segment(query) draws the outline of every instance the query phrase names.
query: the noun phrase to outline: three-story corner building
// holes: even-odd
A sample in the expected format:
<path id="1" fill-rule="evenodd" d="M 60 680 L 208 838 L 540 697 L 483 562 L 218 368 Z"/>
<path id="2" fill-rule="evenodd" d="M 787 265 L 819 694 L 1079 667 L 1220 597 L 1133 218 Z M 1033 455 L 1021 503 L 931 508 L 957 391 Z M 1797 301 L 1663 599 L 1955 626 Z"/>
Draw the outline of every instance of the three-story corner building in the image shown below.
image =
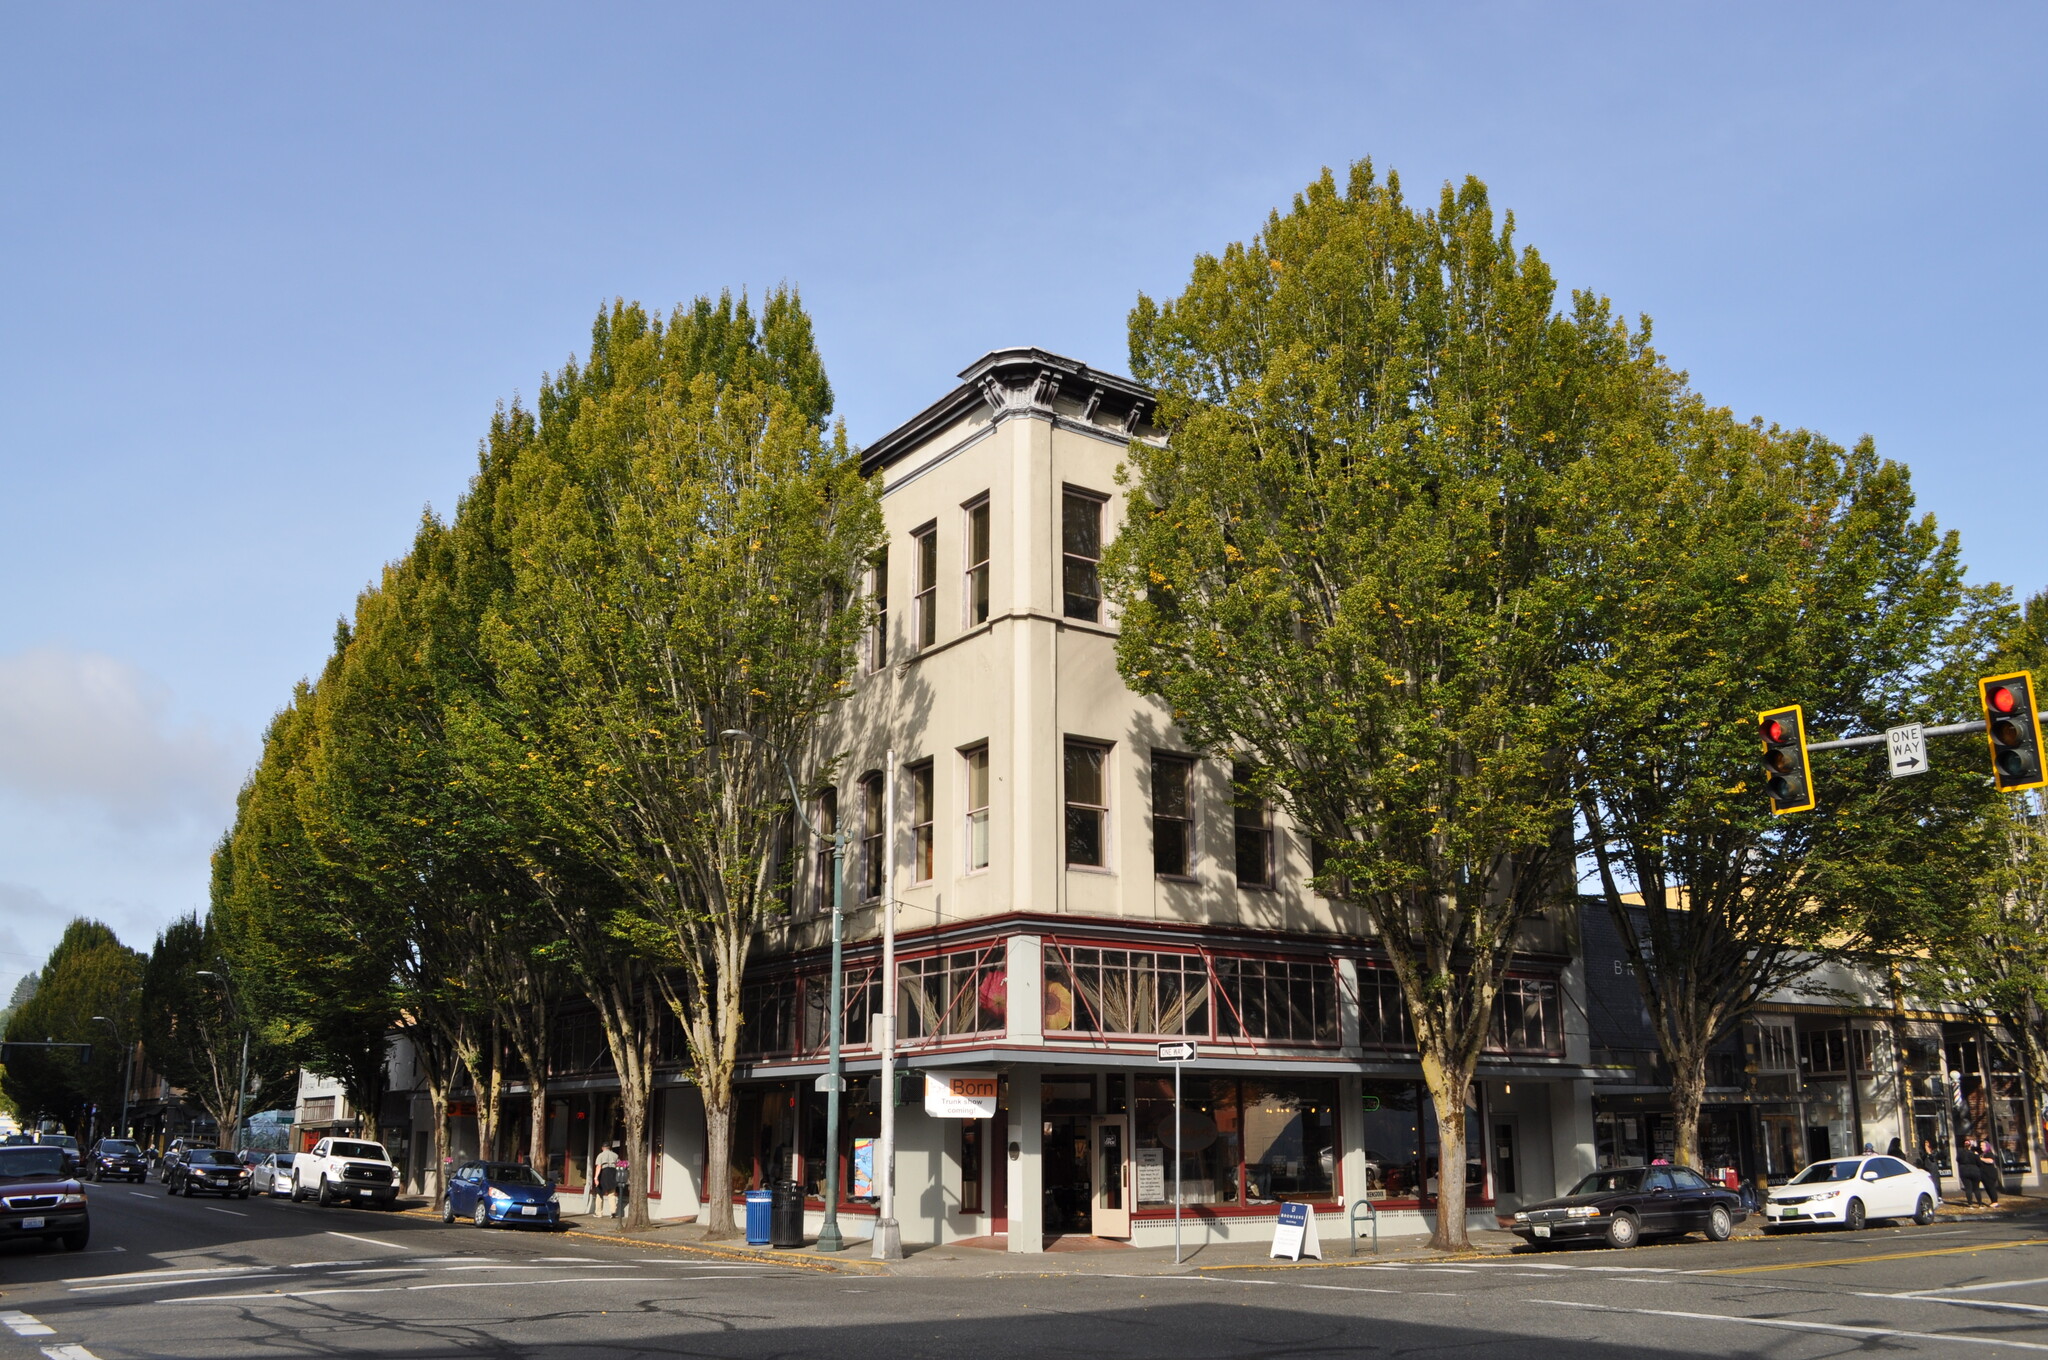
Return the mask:
<path id="1" fill-rule="evenodd" d="M 1388 1231 L 1424 1230 L 1439 1175 L 1434 1122 L 1394 981 L 1357 910 L 1311 890 L 1311 847 L 1276 807 L 1237 795 L 1229 754 L 1191 750 L 1163 707 L 1123 685 L 1097 564 L 1124 511 L 1118 470 L 1131 439 L 1156 439 L 1150 393 L 1131 381 L 1034 348 L 987 354 L 944 397 L 867 448 L 864 469 L 882 482 L 887 545 L 869 580 L 880 619 L 867 639 L 855 691 L 823 729 L 809 765 L 827 772 L 812 817 L 849 833 L 844 1031 L 850 1087 L 838 1148 L 825 1148 L 824 1095 L 831 853 L 806 845 L 789 916 L 761 941 L 745 990 L 749 1052 L 733 1145 L 733 1193 L 795 1175 L 818 1195 L 828 1154 L 840 1159 L 843 1226 L 856 1237 L 873 1211 L 879 1101 L 893 1097 L 879 1073 L 881 896 L 893 884 L 899 946 L 897 1214 L 906 1243 L 998 1238 L 1024 1253 L 1063 1233 L 1155 1244 L 1169 1240 L 1177 1170 L 1191 1242 L 1269 1238 L 1278 1201 L 1309 1201 L 1338 1234 L 1346 1204 L 1373 1200 Z M 1530 929 L 1480 1074 L 1463 1169 L 1476 1223 L 1568 1184 L 1592 1164 L 1590 1077 L 1574 913 L 1568 906 Z M 993 1075 L 1000 1102 L 992 1118 L 938 1119 L 924 1113 L 924 1073 Z M 1156 1059 L 1160 1040 L 1192 1038 L 1201 1056 L 1184 1071 L 1184 1144 L 1175 1163 L 1172 1071 Z M 689 1099 L 671 1094 L 668 1159 L 692 1181 Z"/>

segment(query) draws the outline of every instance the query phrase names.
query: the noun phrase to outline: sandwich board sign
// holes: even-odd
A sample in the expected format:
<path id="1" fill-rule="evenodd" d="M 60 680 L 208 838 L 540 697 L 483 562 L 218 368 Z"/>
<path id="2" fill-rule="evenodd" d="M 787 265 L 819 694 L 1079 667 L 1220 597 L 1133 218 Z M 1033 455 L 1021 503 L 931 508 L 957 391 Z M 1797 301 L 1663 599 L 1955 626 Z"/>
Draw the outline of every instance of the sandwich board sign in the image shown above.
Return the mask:
<path id="1" fill-rule="evenodd" d="M 995 1072 L 950 1072 L 930 1072 L 926 1073 L 925 1110 L 929 1117 L 957 1119 L 992 1119 L 997 1112 L 998 1080 Z"/>
<path id="2" fill-rule="evenodd" d="M 1285 1202 L 1280 1206 L 1277 1228 L 1270 1257 L 1290 1259 L 1298 1262 L 1304 1254 L 1322 1260 L 1315 1218 L 1308 1204 Z"/>

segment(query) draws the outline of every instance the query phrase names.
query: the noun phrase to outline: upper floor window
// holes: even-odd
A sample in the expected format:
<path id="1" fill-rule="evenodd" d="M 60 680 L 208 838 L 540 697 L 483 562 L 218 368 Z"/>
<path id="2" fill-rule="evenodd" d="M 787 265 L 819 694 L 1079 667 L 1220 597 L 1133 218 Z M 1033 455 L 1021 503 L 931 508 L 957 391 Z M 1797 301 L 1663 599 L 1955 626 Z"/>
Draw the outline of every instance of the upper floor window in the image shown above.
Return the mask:
<path id="1" fill-rule="evenodd" d="M 966 558 L 963 594 L 967 626 L 972 627 L 987 622 L 990 612 L 990 506 L 985 496 L 966 507 L 964 541 Z"/>
<path id="2" fill-rule="evenodd" d="M 1270 806 L 1250 785 L 1250 767 L 1233 766 L 1233 794 L 1235 854 L 1235 875 L 1239 885 L 1271 888 L 1274 884 L 1273 826 Z"/>
<path id="3" fill-rule="evenodd" d="M 1553 979 L 1511 977 L 1504 980 L 1495 1004 L 1495 1013 L 1488 1048 L 1510 1052 L 1554 1054 L 1563 1052 L 1562 1019 L 1557 982 Z"/>
<path id="4" fill-rule="evenodd" d="M 863 900 L 879 900 L 883 890 L 885 842 L 884 831 L 884 792 L 882 775 L 871 772 L 861 780 L 862 806 L 861 864 Z"/>
<path id="5" fill-rule="evenodd" d="M 1064 493 L 1062 506 L 1063 612 L 1066 617 L 1094 622 L 1100 620 L 1101 604 L 1099 561 L 1101 556 L 1103 499 L 1093 493 L 1069 488 Z"/>
<path id="6" fill-rule="evenodd" d="M 912 881 L 922 883 L 932 879 L 934 870 L 933 805 L 934 799 L 933 763 L 927 760 L 907 766 L 912 804 Z"/>
<path id="7" fill-rule="evenodd" d="M 1796 1071 L 1796 1064 L 1793 1026 L 1789 1023 L 1765 1020 L 1758 1023 L 1758 1066 L 1760 1071 L 1772 1074 Z"/>
<path id="8" fill-rule="evenodd" d="M 965 835 L 966 869 L 971 872 L 988 868 L 990 863 L 989 792 L 989 748 L 984 744 L 969 749 L 963 753 L 965 794 Z"/>
<path id="9" fill-rule="evenodd" d="M 820 793 L 817 803 L 817 823 L 824 836 L 817 849 L 815 878 L 817 911 L 828 912 L 832 909 L 835 867 L 834 863 L 835 847 L 834 838 L 838 830 L 838 802 L 836 789 L 827 789 Z"/>
<path id="10" fill-rule="evenodd" d="M 1194 764 L 1193 760 L 1183 756 L 1155 753 L 1152 758 L 1153 840 L 1155 873 L 1162 876 L 1187 877 L 1193 873 L 1194 853 L 1193 821 L 1190 787 Z"/>
<path id="11" fill-rule="evenodd" d="M 1069 739 L 1064 751 L 1066 864 L 1073 866 L 1107 867 L 1107 748 L 1097 743 Z"/>
<path id="12" fill-rule="evenodd" d="M 934 524 L 914 533 L 914 574 L 913 624 L 916 647 L 920 650 L 930 648 L 936 641 L 937 531 Z"/>
<path id="13" fill-rule="evenodd" d="M 866 659 L 868 671 L 879 671 L 886 666 L 888 658 L 888 552 L 884 547 L 876 555 L 869 572 L 869 594 L 874 611 L 866 643 Z"/>

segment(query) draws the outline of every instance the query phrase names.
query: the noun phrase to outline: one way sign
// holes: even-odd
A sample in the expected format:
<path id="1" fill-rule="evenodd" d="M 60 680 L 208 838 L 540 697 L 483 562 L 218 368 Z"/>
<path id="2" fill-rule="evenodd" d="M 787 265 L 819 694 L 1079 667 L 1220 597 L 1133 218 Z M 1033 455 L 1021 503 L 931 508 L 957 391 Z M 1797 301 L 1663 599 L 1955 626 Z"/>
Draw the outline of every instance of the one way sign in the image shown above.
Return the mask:
<path id="1" fill-rule="evenodd" d="M 1890 775 L 1894 778 L 1920 774 L 1927 770 L 1925 739 L 1922 725 L 1916 723 L 1888 729 L 1886 733 Z"/>

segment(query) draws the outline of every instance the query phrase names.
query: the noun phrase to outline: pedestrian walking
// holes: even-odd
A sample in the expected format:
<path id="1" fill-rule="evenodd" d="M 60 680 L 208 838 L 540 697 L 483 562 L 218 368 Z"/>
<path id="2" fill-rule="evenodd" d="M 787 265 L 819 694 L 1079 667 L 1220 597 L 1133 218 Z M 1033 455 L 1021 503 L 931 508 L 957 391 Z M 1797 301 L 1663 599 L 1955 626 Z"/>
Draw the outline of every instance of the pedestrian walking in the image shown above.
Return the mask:
<path id="1" fill-rule="evenodd" d="M 610 1211 L 610 1197 L 616 1193 L 617 1174 L 616 1169 L 620 1159 L 616 1144 L 603 1146 L 595 1159 L 590 1212 L 602 1214 Z"/>
<path id="2" fill-rule="evenodd" d="M 1894 1136 L 1888 1146 L 1887 1155 L 1902 1161 L 1909 1160 L 1901 1138 Z"/>
<path id="3" fill-rule="evenodd" d="M 2002 1185 L 2002 1172 L 1993 1146 L 1987 1140 L 1978 1144 L 1979 1185 L 1989 1204 L 1994 1207 L 1999 1204 Z"/>
<path id="4" fill-rule="evenodd" d="M 1982 1202 L 1980 1164 L 1973 1140 L 1965 1139 L 1961 1144 L 1957 1154 L 1957 1176 L 1964 1194 L 1966 1204 L 1974 1206 Z"/>
<path id="5" fill-rule="evenodd" d="M 615 1191 L 613 1217 L 623 1221 L 631 1191 L 630 1163 L 622 1154 L 613 1169 L 615 1178 L 614 1187 Z"/>

